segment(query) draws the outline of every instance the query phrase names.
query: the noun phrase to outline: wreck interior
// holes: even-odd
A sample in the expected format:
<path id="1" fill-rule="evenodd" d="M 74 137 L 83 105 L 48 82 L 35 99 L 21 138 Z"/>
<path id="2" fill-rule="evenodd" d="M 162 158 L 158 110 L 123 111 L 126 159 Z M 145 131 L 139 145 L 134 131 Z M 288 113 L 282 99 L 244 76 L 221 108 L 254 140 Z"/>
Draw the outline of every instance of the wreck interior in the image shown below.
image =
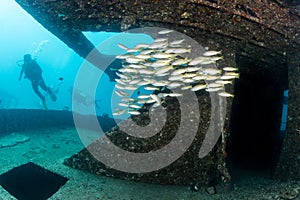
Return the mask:
<path id="1" fill-rule="evenodd" d="M 226 140 L 226 150 L 229 169 L 232 173 L 238 167 L 244 169 L 262 169 L 273 173 L 278 162 L 283 136 L 281 129 L 284 92 L 288 89 L 288 67 L 289 69 L 289 89 L 294 98 L 290 98 L 290 105 L 298 105 L 296 100 L 298 96 L 298 78 L 293 74 L 299 74 L 299 15 L 299 8 L 294 8 L 298 1 L 282 1 L 278 0 L 256 1 L 251 2 L 244 0 L 232 2 L 207 0 L 201 1 L 76 1 L 66 1 L 16 0 L 17 3 L 47 29 L 61 40 L 83 58 L 99 68 L 110 65 L 105 71 L 112 80 L 116 79 L 114 70 L 117 66 L 121 67 L 117 60 L 111 63 L 113 57 L 102 54 L 96 50 L 94 45 L 81 33 L 85 31 L 104 31 L 121 32 L 136 28 L 151 27 L 163 27 L 176 30 L 186 34 L 211 49 L 221 49 L 225 59 L 222 65 L 227 66 L 235 66 L 239 68 L 240 78 L 235 80 L 234 91 L 235 96 L 232 102 L 228 100 L 231 109 L 229 125 L 226 129 L 226 134 L 230 133 Z M 223 145 L 217 145 L 215 152 L 204 159 L 194 159 L 201 145 L 202 135 L 198 134 L 199 138 L 194 143 L 190 151 L 168 168 L 155 173 L 136 176 L 108 169 L 100 163 L 85 159 L 90 155 L 88 151 L 84 149 L 69 159 L 68 166 L 94 173 L 105 170 L 103 175 L 150 183 L 187 185 L 192 183 L 205 184 L 212 179 L 221 180 L 220 175 L 225 180 L 229 179 L 224 162 Z M 294 159 L 298 152 L 298 145 L 289 145 L 298 138 L 294 134 L 287 134 L 286 148 L 278 165 L 287 174 L 292 177 L 299 177 L 298 160 Z M 293 121 L 289 122 L 289 127 L 298 127 L 298 110 L 297 106 L 290 106 L 289 116 L 293 116 Z M 114 130 L 111 134 L 114 140 L 127 143 L 119 138 L 118 130 Z M 199 127 L 200 132 L 207 129 L 203 122 Z M 246 44 L 245 52 L 237 49 Z M 205 106 L 205 110 L 208 114 L 211 107 Z M 144 144 L 136 147 L 144 148 Z M 203 115 L 207 121 L 208 115 Z"/>
<path id="2" fill-rule="evenodd" d="M 261 172 L 267 172 L 266 176 L 272 176 L 278 162 L 284 135 L 280 130 L 280 126 L 282 119 L 283 97 L 284 92 L 288 87 L 288 82 L 287 65 L 284 61 L 280 62 L 269 63 L 244 56 L 236 55 L 236 63 L 240 70 L 240 78 L 236 79 L 234 89 L 235 96 L 233 100 L 231 114 L 230 127 L 229 125 L 230 133 L 229 140 L 227 141 L 228 163 L 232 175 L 235 175 L 234 169 L 240 169 Z"/>

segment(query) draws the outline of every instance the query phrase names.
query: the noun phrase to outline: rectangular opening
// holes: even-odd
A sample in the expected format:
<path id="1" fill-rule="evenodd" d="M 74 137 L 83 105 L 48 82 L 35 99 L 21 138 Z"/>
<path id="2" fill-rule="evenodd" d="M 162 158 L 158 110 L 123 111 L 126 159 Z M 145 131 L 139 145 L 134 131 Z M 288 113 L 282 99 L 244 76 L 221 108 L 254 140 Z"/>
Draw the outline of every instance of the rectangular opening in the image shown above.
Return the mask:
<path id="1" fill-rule="evenodd" d="M 236 80 L 234 88 L 235 97 L 233 100 L 230 124 L 230 136 L 227 144 L 228 164 L 231 171 L 234 177 L 234 169 L 242 169 L 262 171 L 267 172 L 267 176 L 272 175 L 277 165 L 282 143 L 284 131 L 281 130 L 281 126 L 283 111 L 284 95 L 288 88 L 287 62 L 284 56 L 275 54 L 271 54 L 267 52 L 261 52 L 253 55 L 242 53 L 236 55 L 236 64 L 240 71 L 240 79 Z"/>
<path id="2" fill-rule="evenodd" d="M 69 179 L 57 174 L 52 172 L 46 169 L 31 162 L 28 163 L 17 167 L 12 169 L 7 172 L 0 175 L 0 185 L 12 195 L 19 200 L 43 200 L 47 199 L 59 190 L 61 186 L 63 186 Z"/>

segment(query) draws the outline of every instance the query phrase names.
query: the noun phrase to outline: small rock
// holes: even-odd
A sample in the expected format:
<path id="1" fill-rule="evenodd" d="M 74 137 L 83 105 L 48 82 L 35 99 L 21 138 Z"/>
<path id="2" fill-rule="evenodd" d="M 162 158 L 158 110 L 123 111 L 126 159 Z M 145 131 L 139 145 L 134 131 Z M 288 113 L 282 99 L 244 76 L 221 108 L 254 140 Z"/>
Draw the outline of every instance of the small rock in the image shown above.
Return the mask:
<path id="1" fill-rule="evenodd" d="M 217 193 L 215 186 L 210 186 L 212 187 L 207 187 L 205 190 L 208 194 L 213 195 Z"/>
<path id="2" fill-rule="evenodd" d="M 283 199 L 289 199 L 287 200 L 297 199 L 295 198 L 299 197 L 299 192 L 298 188 L 292 188 L 288 187 L 286 188 L 280 192 L 281 193 L 277 196 Z"/>

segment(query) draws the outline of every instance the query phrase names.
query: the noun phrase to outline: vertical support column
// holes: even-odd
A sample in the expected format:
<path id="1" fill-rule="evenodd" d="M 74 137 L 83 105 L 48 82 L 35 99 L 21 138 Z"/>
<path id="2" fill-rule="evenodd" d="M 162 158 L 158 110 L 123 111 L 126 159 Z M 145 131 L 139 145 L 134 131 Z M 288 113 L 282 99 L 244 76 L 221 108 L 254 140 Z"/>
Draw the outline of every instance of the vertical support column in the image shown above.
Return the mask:
<path id="1" fill-rule="evenodd" d="M 299 59 L 300 57 L 300 53 L 296 51 L 291 51 L 287 58 L 288 70 L 289 87 L 288 96 L 288 111 L 287 106 L 283 107 L 282 120 L 280 129 L 281 133 L 285 135 L 284 138 L 281 151 L 278 165 L 275 174 L 276 177 L 284 180 L 289 179 L 299 179 L 300 177 L 300 129 L 300 116 L 299 118 L 300 110 L 300 81 L 299 83 L 300 65 Z M 287 97 L 283 97 L 285 98 L 283 103 L 287 105 Z M 286 124 L 287 122 L 286 130 L 284 130 Z"/>

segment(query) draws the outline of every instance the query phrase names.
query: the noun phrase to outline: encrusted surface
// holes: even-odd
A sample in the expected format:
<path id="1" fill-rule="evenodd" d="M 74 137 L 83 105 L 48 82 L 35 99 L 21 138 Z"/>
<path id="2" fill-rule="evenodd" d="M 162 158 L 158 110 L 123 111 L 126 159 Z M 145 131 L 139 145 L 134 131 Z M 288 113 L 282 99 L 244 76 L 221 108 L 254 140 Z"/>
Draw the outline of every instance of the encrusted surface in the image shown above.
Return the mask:
<path id="1" fill-rule="evenodd" d="M 300 92 L 299 75 L 300 73 L 299 52 L 295 52 L 294 54 L 290 55 L 288 60 L 289 72 L 289 97 L 288 104 L 289 106 L 288 110 L 287 129 L 286 135 L 283 146 L 281 154 L 280 163 L 277 172 L 276 176 L 285 179 L 289 179 L 300 178 L 300 122 L 300 118 L 299 114 L 300 112 L 299 108 L 300 102 Z"/>
<path id="2" fill-rule="evenodd" d="M 16 0 L 20 5 L 45 27 L 78 53 L 82 57 L 86 58 L 94 47 L 83 35 L 81 31 L 114 31 L 118 32 L 140 27 L 156 26 L 170 28 L 186 34 L 196 40 L 202 45 L 211 49 L 220 49 L 225 59 L 219 64 L 235 66 L 235 54 L 254 57 L 264 62 L 271 62 L 274 57 L 282 57 L 286 59 L 289 70 L 289 116 L 287 136 L 284 142 L 278 173 L 281 177 L 300 178 L 299 139 L 299 93 L 300 95 L 298 78 L 300 71 L 299 61 L 300 37 L 300 25 L 299 8 L 288 1 L 274 0 L 250 0 L 221 1 L 217 0 L 169 0 L 165 1 L 151 0 L 91 0 L 87 1 L 79 0 Z M 173 184 L 208 183 L 213 180 L 219 179 L 221 174 L 226 177 L 226 169 L 224 165 L 222 144 L 219 142 L 213 152 L 205 159 L 199 160 L 195 157 L 203 138 L 204 125 L 200 124 L 197 139 L 185 155 L 167 168 L 157 172 L 159 179 L 155 178 L 155 174 L 131 175 L 120 173 L 107 168 L 94 160 L 85 149 L 68 160 L 68 164 L 74 167 L 105 175 L 157 183 Z M 122 146 L 128 144 L 116 128 L 110 132 L 110 138 Z M 97 54 L 102 58 L 95 64 L 98 68 L 106 64 L 101 54 Z M 209 116 L 207 107 L 204 122 L 207 122 Z M 140 146 L 144 143 L 138 143 L 137 149 L 145 149 Z M 227 117 L 225 130 L 228 130 L 228 121 Z M 82 162 L 83 157 L 89 159 L 87 162 Z M 156 144 L 151 141 L 147 141 L 147 144 Z M 104 171 L 98 170 L 97 166 L 104 169 Z M 228 109 L 232 102 L 228 101 Z M 231 110 L 227 109 L 228 117 Z"/>
<path id="3" fill-rule="evenodd" d="M 190 35 L 189 33 L 191 28 L 210 33 L 214 33 L 240 40 L 252 43 L 269 48 L 282 48 L 291 45 L 299 45 L 300 41 L 300 32 L 298 27 L 300 26 L 299 13 L 292 8 L 286 7 L 277 1 L 268 0 L 266 1 L 246 0 L 228 1 L 206 0 L 191 0 L 177 1 L 169 0 L 165 1 L 149 0 L 135 1 L 137 0 L 97 0 L 87 1 L 77 0 L 71 1 L 63 0 L 16 0 L 19 4 L 39 21 L 44 26 L 61 39 L 72 48 L 80 55 L 84 57 L 93 49 L 93 45 L 86 40 L 80 31 L 122 31 L 137 27 L 152 26 L 153 25 L 175 29 L 182 26 L 186 28 L 186 34 Z"/>
<path id="4" fill-rule="evenodd" d="M 103 150 L 99 149 L 100 144 L 104 141 L 101 138 L 67 160 L 64 163 L 69 166 L 79 169 L 83 169 L 96 174 L 136 181 L 159 184 L 191 185 L 198 184 L 203 185 L 216 184 L 222 180 L 227 181 L 230 179 L 224 162 L 223 145 L 220 140 L 213 150 L 205 157 L 201 159 L 198 156 L 200 148 L 209 126 L 210 108 L 210 99 L 206 92 L 201 92 L 198 96 L 198 100 L 200 104 L 200 112 L 201 110 L 200 123 L 196 136 L 188 150 L 177 160 L 165 168 L 146 173 L 129 173 L 118 171 L 104 165 L 92 156 L 90 152 L 97 153 L 103 153 Z M 148 138 L 143 139 L 131 136 L 123 132 L 117 127 L 107 133 L 108 138 L 117 146 L 129 152 L 144 153 L 160 149 L 169 143 L 174 138 L 178 131 L 179 125 L 184 127 L 186 123 L 180 124 L 180 109 L 177 101 L 170 99 L 167 105 L 167 120 L 162 130 L 153 136 Z M 133 117 L 139 125 L 145 125 L 149 123 L 149 118 L 145 115 Z M 163 118 L 161 112 L 157 118 L 159 120 Z M 109 159 L 112 155 L 108 153 L 106 156 Z M 188 131 L 191 127 L 185 127 Z M 181 148 L 180 143 L 177 148 Z M 149 164 L 154 161 L 149 160 Z M 165 152 L 172 154 L 173 152 Z M 121 157 L 120 159 L 126 159 Z M 189 133 L 184 134 L 189 135 Z"/>

